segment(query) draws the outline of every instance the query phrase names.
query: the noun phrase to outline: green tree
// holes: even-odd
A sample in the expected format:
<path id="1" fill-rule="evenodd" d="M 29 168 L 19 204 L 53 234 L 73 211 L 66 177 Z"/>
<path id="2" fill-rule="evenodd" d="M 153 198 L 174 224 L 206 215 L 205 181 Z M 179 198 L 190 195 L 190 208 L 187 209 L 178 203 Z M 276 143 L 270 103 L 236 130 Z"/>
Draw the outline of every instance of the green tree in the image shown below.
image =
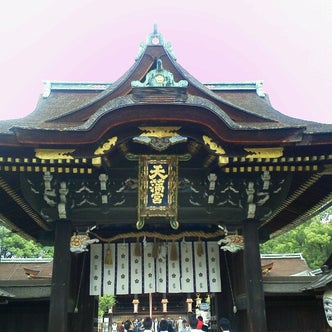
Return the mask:
<path id="1" fill-rule="evenodd" d="M 17 234 L 12 232 L 3 226 L 0 226 L 0 257 L 3 258 L 53 258 L 53 247 L 47 246 L 43 246 L 31 240 L 26 240 Z"/>
<path id="2" fill-rule="evenodd" d="M 104 315 L 104 313 L 107 313 L 109 309 L 110 309 L 115 305 L 116 301 L 116 297 L 113 295 L 106 295 L 102 296 L 99 296 L 98 309 L 98 316 L 100 317 Z"/>
<path id="3" fill-rule="evenodd" d="M 322 213 L 316 216 L 288 232 L 273 239 L 261 245 L 261 253 L 273 253 L 277 254 L 286 253 L 301 253 L 306 260 L 310 268 L 315 269 L 321 267 L 332 252 L 332 207 L 331 207 Z"/>

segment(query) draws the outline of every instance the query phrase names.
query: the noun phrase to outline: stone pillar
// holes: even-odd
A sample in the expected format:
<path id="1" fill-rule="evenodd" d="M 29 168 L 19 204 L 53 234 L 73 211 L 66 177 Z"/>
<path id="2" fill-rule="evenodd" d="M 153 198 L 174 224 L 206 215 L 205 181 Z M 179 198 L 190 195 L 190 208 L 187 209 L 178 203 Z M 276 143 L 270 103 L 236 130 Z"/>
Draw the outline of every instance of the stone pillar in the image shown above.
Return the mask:
<path id="1" fill-rule="evenodd" d="M 67 220 L 59 220 L 55 222 L 55 231 L 54 254 L 52 280 L 52 284 L 50 302 L 49 319 L 48 332 L 68 332 L 68 302 L 70 282 L 70 270 L 71 262 L 70 241 L 72 230 L 71 223 Z"/>
<path id="2" fill-rule="evenodd" d="M 243 233 L 245 245 L 244 250 L 244 265 L 246 289 L 247 312 L 248 326 L 248 331 L 253 332 L 267 332 L 267 327 L 265 309 L 265 303 L 263 285 L 259 244 L 258 233 L 258 228 L 257 230 L 258 222 L 254 219 L 248 219 L 244 221 L 243 228 Z"/>

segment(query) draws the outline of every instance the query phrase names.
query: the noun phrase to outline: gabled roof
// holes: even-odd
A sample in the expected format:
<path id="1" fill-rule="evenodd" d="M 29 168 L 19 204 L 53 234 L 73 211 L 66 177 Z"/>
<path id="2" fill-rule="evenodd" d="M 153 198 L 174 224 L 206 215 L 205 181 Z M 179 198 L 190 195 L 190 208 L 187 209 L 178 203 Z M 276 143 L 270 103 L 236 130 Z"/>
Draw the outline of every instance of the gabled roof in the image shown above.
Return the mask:
<path id="1" fill-rule="evenodd" d="M 236 132 L 247 131 L 252 136 L 252 131 L 261 131 L 265 132 L 285 129 L 288 135 L 278 138 L 280 142 L 302 142 L 305 134 L 315 135 L 327 133 L 332 133 L 332 126 L 291 118 L 280 113 L 272 107 L 267 96 L 262 92 L 262 82 L 218 83 L 201 83 L 186 71 L 176 60 L 168 43 L 164 41 L 163 36 L 155 30 L 148 38 L 133 66 L 121 77 L 113 83 L 81 83 L 49 82 L 45 83 L 45 90 L 38 103 L 35 111 L 21 120 L 0 122 L 0 136 L 10 145 L 38 143 L 37 137 L 32 140 L 32 136 L 38 136 L 41 143 L 45 140 L 41 136 L 56 132 L 61 130 L 61 137 L 65 137 L 65 133 L 90 131 L 105 119 L 110 114 L 129 106 L 139 108 L 148 104 L 163 105 L 167 102 L 168 106 L 194 108 L 203 107 L 206 117 L 211 116 L 220 120 L 228 128 Z M 155 98 L 147 100 L 135 98 L 131 84 L 134 81 L 144 81 L 148 73 L 155 68 L 157 59 L 162 61 L 163 68 L 174 76 L 175 83 L 184 79 L 189 83 L 182 100 L 177 99 L 163 98 L 160 94 Z M 46 143 L 55 144 L 62 140 L 53 137 L 52 141 Z M 265 133 L 260 141 L 262 145 L 269 135 Z M 91 137 L 90 140 L 96 140 L 100 137 Z M 166 95 L 168 91 L 164 89 L 162 95 Z M 45 132 L 37 135 L 31 132 Z M 248 140 L 248 134 L 242 138 Z M 309 139 L 314 142 L 314 138 Z"/>
<path id="2" fill-rule="evenodd" d="M 263 174 L 269 183 L 269 172 L 279 173 L 275 177 L 285 187 L 282 192 L 277 187 L 258 201 L 259 218 L 263 219 L 259 226 L 260 235 L 263 240 L 295 226 L 331 203 L 332 171 L 332 126 L 291 118 L 280 113 L 271 106 L 268 96 L 263 92 L 261 82 L 219 83 L 201 83 L 186 71 L 177 61 L 170 46 L 156 29 L 142 46 L 134 64 L 121 78 L 111 83 L 47 82 L 35 110 L 25 118 L 0 122 L 0 219 L 10 228 L 27 237 L 39 239 L 52 230 L 53 216 L 49 216 L 42 205 L 55 206 L 50 193 L 44 196 L 38 186 L 48 180 L 37 177 L 44 173 L 57 174 L 95 175 L 111 168 L 115 183 L 123 190 L 122 183 L 127 181 L 124 176 L 137 180 L 137 168 L 130 158 L 140 155 L 164 154 L 190 157 L 190 162 L 183 163 L 184 178 L 192 177 L 193 186 L 188 189 L 184 181 L 180 199 L 187 198 L 181 202 L 179 215 L 186 222 L 201 226 L 203 219 L 206 223 L 237 222 L 244 217 L 243 212 L 236 214 L 231 211 L 233 202 L 225 193 L 225 189 L 233 191 L 232 184 L 220 191 L 215 213 L 211 213 L 206 194 L 209 190 L 207 182 L 202 176 L 218 173 L 219 178 L 226 178 L 230 174 Z M 98 210 L 71 216 L 75 220 L 81 219 L 83 225 L 99 218 L 100 223 L 108 222 L 110 213 L 114 224 L 133 222 L 137 217 L 137 185 L 124 190 L 128 197 L 125 215 L 121 209 L 122 199 L 117 191 L 109 193 L 114 201 L 108 211 Z M 169 144 L 165 150 L 156 152 L 155 145 L 145 144 L 144 138 L 161 140 L 158 131 L 164 128 L 172 136 L 183 139 L 181 144 Z M 265 209 L 264 204 L 273 195 L 278 198 Z M 191 199 L 189 190 L 199 198 Z M 31 192 L 41 194 L 37 198 Z M 223 210 L 224 203 L 230 205 Z"/>

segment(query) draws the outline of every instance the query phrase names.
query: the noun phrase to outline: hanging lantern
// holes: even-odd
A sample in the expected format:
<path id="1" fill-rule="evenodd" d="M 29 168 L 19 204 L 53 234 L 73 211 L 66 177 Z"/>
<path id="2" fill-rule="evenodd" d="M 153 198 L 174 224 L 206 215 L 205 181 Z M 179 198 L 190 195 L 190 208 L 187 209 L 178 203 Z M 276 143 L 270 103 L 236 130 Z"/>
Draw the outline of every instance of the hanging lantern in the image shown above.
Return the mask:
<path id="1" fill-rule="evenodd" d="M 190 313 L 192 312 L 192 306 L 193 300 L 192 298 L 188 298 L 186 299 L 187 307 L 187 312 Z"/>
<path id="2" fill-rule="evenodd" d="M 161 301 L 162 305 L 162 311 L 163 313 L 167 313 L 167 306 L 168 302 L 167 298 L 163 298 Z"/>
<path id="3" fill-rule="evenodd" d="M 138 311 L 139 299 L 135 298 L 134 298 L 132 302 L 134 307 L 133 311 L 134 313 L 138 313 Z"/>

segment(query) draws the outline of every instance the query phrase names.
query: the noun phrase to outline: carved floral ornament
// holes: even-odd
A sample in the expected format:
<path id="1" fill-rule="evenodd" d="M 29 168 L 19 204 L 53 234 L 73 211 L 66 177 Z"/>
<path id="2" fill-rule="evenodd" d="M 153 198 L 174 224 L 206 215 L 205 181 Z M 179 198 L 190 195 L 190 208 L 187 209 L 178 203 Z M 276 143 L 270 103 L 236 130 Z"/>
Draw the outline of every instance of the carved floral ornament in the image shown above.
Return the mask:
<path id="1" fill-rule="evenodd" d="M 75 232 L 72 236 L 70 242 L 70 251 L 76 253 L 80 253 L 88 251 L 88 246 L 94 243 L 100 242 L 98 241 L 100 240 L 95 238 L 91 240 L 88 234 L 79 234 Z"/>
<path id="2" fill-rule="evenodd" d="M 243 149 L 245 159 L 251 159 L 274 158 L 279 158 L 283 156 L 283 147 L 256 148 L 258 147 L 247 147 Z M 210 150 L 218 156 L 219 160 L 218 159 L 219 166 L 224 166 L 228 164 L 230 160 L 230 158 L 227 154 L 226 150 L 222 148 L 222 146 L 217 143 L 211 138 L 203 134 L 202 139 L 204 144 L 208 146 Z"/>
<path id="3" fill-rule="evenodd" d="M 180 80 L 179 82 L 175 82 L 173 74 L 169 71 L 164 69 L 162 64 L 162 60 L 158 58 L 156 65 L 156 69 L 153 69 L 148 72 L 144 81 L 145 82 L 137 81 L 132 81 L 130 85 L 134 88 L 147 87 L 175 87 L 184 88 L 188 86 L 188 81 L 184 80 Z"/>
<path id="4" fill-rule="evenodd" d="M 176 132 L 182 127 L 138 127 L 142 132 L 140 135 L 133 138 L 133 141 L 138 143 L 147 145 L 152 147 L 154 150 L 161 151 L 165 150 L 172 145 L 188 141 L 187 140 L 187 137 L 181 136 Z"/>

